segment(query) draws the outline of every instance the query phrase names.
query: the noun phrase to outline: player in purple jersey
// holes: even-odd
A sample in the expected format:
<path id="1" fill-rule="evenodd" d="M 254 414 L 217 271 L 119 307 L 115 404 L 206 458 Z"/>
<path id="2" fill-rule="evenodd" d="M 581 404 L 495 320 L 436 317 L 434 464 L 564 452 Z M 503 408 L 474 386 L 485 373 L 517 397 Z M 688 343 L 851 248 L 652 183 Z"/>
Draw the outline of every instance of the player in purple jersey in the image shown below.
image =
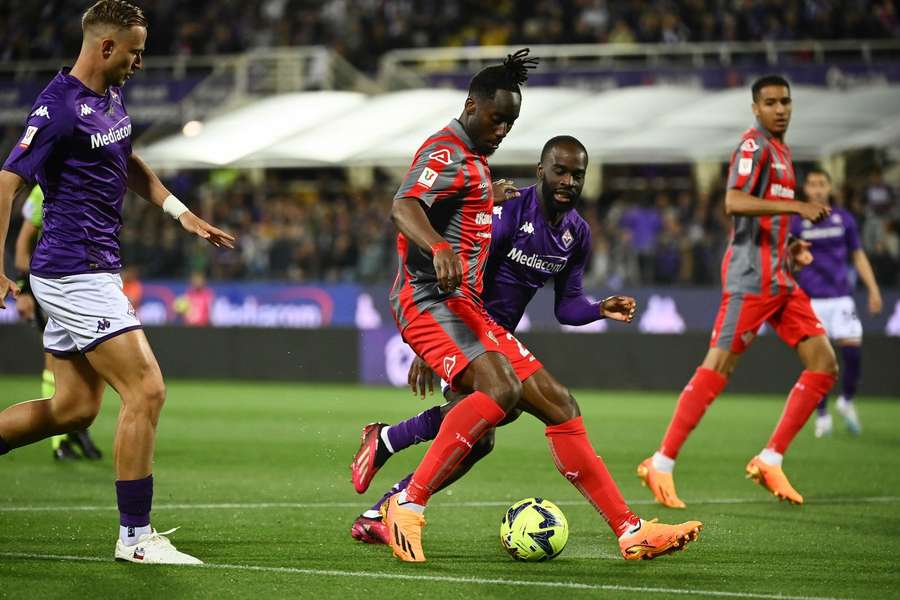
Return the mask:
<path id="1" fill-rule="evenodd" d="M 0 454 L 56 434 L 89 427 L 98 413 L 105 386 L 109 383 L 122 398 L 114 447 L 120 527 L 114 558 L 139 563 L 198 564 L 200 560 L 176 550 L 169 540 L 150 526 L 153 487 L 152 466 L 156 427 L 166 394 L 160 369 L 133 309 L 121 289 L 119 242 L 124 195 L 128 188 L 160 207 L 185 229 L 217 246 L 233 247 L 234 238 L 195 216 L 165 188 L 153 171 L 131 150 L 132 127 L 120 86 L 141 67 L 148 22 L 140 8 L 120 0 L 99 0 L 82 17 L 83 44 L 72 70 L 63 68 L 38 97 L 26 122 L 26 130 L 0 170 L 0 248 L 5 243 L 13 196 L 27 182 L 37 182 L 45 192 L 44 229 L 31 261 L 30 285 L 34 296 L 48 317 L 43 346 L 55 356 L 56 391 L 52 397 L 13 405 L 0 413 Z M 18 286 L 5 276 L 0 254 L 0 308 L 8 293 L 19 294 Z"/>
<path id="2" fill-rule="evenodd" d="M 823 324 L 829 337 L 838 348 L 842 358 L 842 392 L 836 403 L 837 410 L 843 417 L 850 432 L 857 435 L 861 432 L 861 425 L 853 401 L 861 373 L 861 354 L 862 326 L 857 314 L 852 292 L 850 266 L 851 262 L 868 292 L 868 309 L 871 314 L 878 314 L 882 308 L 882 298 L 871 266 L 860 244 L 857 226 L 853 215 L 841 207 L 833 207 L 831 215 L 817 223 L 794 216 L 791 234 L 810 243 L 814 261 L 796 274 L 796 280 L 810 297 L 813 309 Z M 821 169 L 811 169 L 806 176 L 803 189 L 807 201 L 824 206 L 830 206 L 831 180 L 829 174 Z M 815 423 L 815 437 L 831 435 L 833 427 L 831 416 L 827 411 L 827 394 L 817 406 L 817 417 Z"/>
<path id="3" fill-rule="evenodd" d="M 598 303 L 586 297 L 582 285 L 583 273 L 591 252 L 591 232 L 587 223 L 574 209 L 581 195 L 588 159 L 584 146 L 572 136 L 558 136 L 549 140 L 543 148 L 535 185 L 519 190 L 514 197 L 494 206 L 490 252 L 485 270 L 483 300 L 488 313 L 505 329 L 514 331 L 535 293 L 552 279 L 555 287 L 555 312 L 560 324 L 582 325 L 604 318 L 632 322 L 636 308 L 635 299 L 616 295 Z M 420 442 L 434 439 L 444 416 L 464 395 L 448 389 L 443 390 L 447 402 L 394 425 L 373 422 L 364 428 L 360 448 L 351 464 L 351 477 L 358 493 L 365 492 L 375 474 L 393 454 Z M 406 487 L 409 475 L 396 484 L 370 509 L 357 518 L 350 531 L 354 538 L 367 543 L 387 543 L 387 533 L 379 511 L 382 504 L 393 494 Z M 458 479 L 494 448 L 494 429 L 482 437 L 442 485 L 441 490 Z M 433 394 L 433 373 L 424 361 L 416 357 L 410 369 L 409 382 L 414 394 L 425 396 L 426 387 Z M 511 422 L 521 414 L 521 409 L 512 409 L 500 425 Z"/>

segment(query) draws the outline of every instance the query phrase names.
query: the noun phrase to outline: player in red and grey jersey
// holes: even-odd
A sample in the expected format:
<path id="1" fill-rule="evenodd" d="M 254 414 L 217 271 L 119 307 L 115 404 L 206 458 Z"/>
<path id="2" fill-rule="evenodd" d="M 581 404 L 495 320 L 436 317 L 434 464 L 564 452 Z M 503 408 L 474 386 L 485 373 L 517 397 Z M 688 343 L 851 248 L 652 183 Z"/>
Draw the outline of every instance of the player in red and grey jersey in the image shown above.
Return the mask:
<path id="1" fill-rule="evenodd" d="M 753 109 L 757 124 L 745 132 L 730 162 L 725 205 L 734 222 L 732 238 L 722 262 L 723 295 L 706 357 L 682 393 L 658 452 L 638 465 L 638 475 L 660 503 L 677 509 L 685 506 L 676 494 L 672 474 L 677 453 L 712 401 L 721 393 L 742 352 L 748 347 L 765 322 L 789 345 L 795 349 L 805 369 L 790 392 L 783 414 L 766 446 L 746 467 L 747 475 L 778 497 L 800 505 L 804 498 L 792 487 L 781 468 L 784 453 L 817 404 L 834 384 L 838 369 L 836 357 L 811 306 L 809 297 L 798 287 L 790 272 L 793 265 L 803 266 L 813 261 L 808 242 L 790 239 L 791 214 L 816 222 L 830 214 L 830 207 L 797 201 L 793 198 L 796 183 L 790 150 L 783 140 L 793 111 L 789 83 L 780 76 L 765 76 L 752 85 Z"/>
<path id="2" fill-rule="evenodd" d="M 522 85 L 527 79 L 527 69 L 535 65 L 525 49 L 507 57 L 503 65 L 485 68 L 472 79 L 462 115 L 422 145 L 392 206 L 392 218 L 398 229 L 399 272 L 391 294 L 393 312 L 404 340 L 431 369 L 446 379 L 453 389 L 468 394 L 446 413 L 434 440 L 405 489 L 391 497 L 381 508 L 394 555 L 408 562 L 424 562 L 421 538 L 426 502 L 487 432 L 504 419 L 508 411 L 518 407 L 546 423 L 546 434 L 557 469 L 597 508 L 617 535 L 621 552 L 626 559 L 650 558 L 678 550 L 697 537 L 702 524 L 696 521 L 671 526 L 642 520 L 633 513 L 588 438 L 575 400 L 515 337 L 489 317 L 479 293 L 492 230 L 493 193 L 487 159 L 499 145 L 519 115 Z"/>

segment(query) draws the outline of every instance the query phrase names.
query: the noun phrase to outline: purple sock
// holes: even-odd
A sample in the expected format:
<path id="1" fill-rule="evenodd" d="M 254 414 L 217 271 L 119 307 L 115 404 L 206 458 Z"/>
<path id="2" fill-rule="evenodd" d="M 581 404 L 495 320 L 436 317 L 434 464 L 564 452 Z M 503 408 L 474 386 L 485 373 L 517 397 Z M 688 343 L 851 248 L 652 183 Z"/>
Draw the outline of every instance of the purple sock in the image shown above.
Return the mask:
<path id="1" fill-rule="evenodd" d="M 406 477 L 394 484 L 391 489 L 370 509 L 374 511 L 380 511 L 381 506 L 393 495 L 406 488 L 414 473 L 410 473 Z"/>
<path id="2" fill-rule="evenodd" d="M 861 346 L 841 346 L 840 349 L 843 361 L 842 386 L 842 392 L 843 396 L 846 400 L 851 401 L 855 395 L 860 377 L 861 373 Z"/>
<path id="3" fill-rule="evenodd" d="M 11 448 L 7 443 L 1 436 L 0 438 L 0 455 L 2 455 L 8 453 L 11 449 Z"/>
<path id="4" fill-rule="evenodd" d="M 828 396 L 826 393 L 822 398 L 817 405 L 817 413 L 819 416 L 823 416 L 827 415 L 827 402 Z"/>
<path id="5" fill-rule="evenodd" d="M 435 406 L 411 418 L 390 426 L 387 436 L 394 453 L 420 442 L 433 440 L 437 435 L 442 419 L 440 407 Z"/>
<path id="6" fill-rule="evenodd" d="M 119 480 L 115 482 L 120 519 L 120 525 L 126 527 L 144 527 L 150 524 L 150 515 L 153 492 L 153 479 L 151 475 L 145 478 L 136 480 Z"/>

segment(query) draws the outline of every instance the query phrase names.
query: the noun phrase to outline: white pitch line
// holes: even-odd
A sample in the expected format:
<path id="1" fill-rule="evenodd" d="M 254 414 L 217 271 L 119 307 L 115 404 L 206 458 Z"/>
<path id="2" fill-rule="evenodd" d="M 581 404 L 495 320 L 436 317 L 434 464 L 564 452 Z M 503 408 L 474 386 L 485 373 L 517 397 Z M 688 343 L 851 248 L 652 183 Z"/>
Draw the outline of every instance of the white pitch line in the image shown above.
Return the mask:
<path id="1" fill-rule="evenodd" d="M 415 575 L 399 573 L 333 570 L 224 564 L 205 564 L 196 566 L 182 565 L 178 568 L 189 568 L 248 571 L 332 577 L 341 577 L 450 583 L 459 584 L 506 586 L 520 587 L 589 590 L 643 593 L 689 595 L 767 600 L 840 600 L 833 597 L 803 596 L 712 590 L 630 586 L 607 584 L 592 584 L 562 581 L 508 580 L 509 579 L 464 577 L 429 575 Z M 89 556 L 79 556 L 0 552 L 0 557 L 26 559 L 112 563 L 112 559 Z"/>
<path id="2" fill-rule="evenodd" d="M 367 505 L 365 500 L 358 502 L 271 502 L 249 503 L 182 503 L 154 504 L 153 511 L 193 509 L 206 510 L 229 509 L 260 509 L 283 508 L 293 509 L 338 508 L 359 508 Z M 83 511 L 109 511 L 118 510 L 115 505 L 77 505 L 75 506 L 0 506 L 0 512 L 50 512 Z M 822 505 L 835 504 L 867 504 L 900 502 L 900 496 L 878 496 L 878 497 L 806 499 L 805 503 Z M 689 501 L 690 505 L 724 505 L 765 504 L 774 501 L 769 496 L 756 498 L 732 498 L 697 500 Z M 514 499 L 510 500 L 458 502 L 435 502 L 434 506 L 445 508 L 475 508 L 508 506 Z M 632 505 L 655 505 L 656 501 L 644 499 L 628 501 Z M 560 506 L 577 506 L 585 503 L 582 501 L 561 501 L 555 503 Z"/>

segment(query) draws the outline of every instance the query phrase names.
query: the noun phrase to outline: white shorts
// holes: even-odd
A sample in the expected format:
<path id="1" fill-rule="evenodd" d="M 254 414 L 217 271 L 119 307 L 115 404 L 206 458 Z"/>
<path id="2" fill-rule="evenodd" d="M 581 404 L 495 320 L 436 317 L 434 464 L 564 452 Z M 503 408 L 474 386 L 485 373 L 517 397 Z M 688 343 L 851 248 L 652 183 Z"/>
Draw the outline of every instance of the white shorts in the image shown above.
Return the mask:
<path id="1" fill-rule="evenodd" d="M 119 334 L 142 327 L 130 302 L 124 293 L 121 277 L 115 273 L 87 273 L 51 279 L 30 275 L 30 283 L 34 296 L 48 317 L 43 336 L 44 351 L 59 356 L 88 352 L 102 342 Z"/>
<path id="2" fill-rule="evenodd" d="M 850 296 L 842 296 L 844 297 L 811 299 L 812 308 L 817 316 L 824 326 L 828 337 L 833 340 L 850 339 L 861 339 L 863 334 L 862 325 L 857 315 L 854 299 Z"/>

